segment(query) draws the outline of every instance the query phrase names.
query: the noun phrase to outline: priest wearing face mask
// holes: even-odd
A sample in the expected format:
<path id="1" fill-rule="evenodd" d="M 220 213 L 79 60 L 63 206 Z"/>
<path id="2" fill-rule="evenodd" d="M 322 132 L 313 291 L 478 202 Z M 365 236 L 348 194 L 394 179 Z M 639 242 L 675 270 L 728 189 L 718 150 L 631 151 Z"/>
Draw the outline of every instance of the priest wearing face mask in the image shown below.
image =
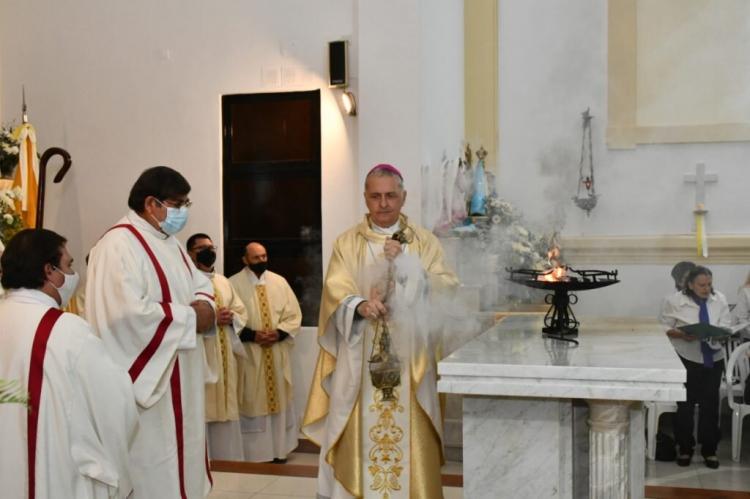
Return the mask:
<path id="1" fill-rule="evenodd" d="M 302 317 L 298 302 L 290 286 L 283 277 L 267 269 L 268 259 L 266 249 L 255 241 L 247 245 L 243 261 L 247 267 L 229 278 L 248 311 L 248 321 L 240 336 L 245 346 L 247 356 L 239 362 L 239 400 L 245 459 L 254 462 L 284 462 L 287 456 L 298 444 L 298 426 L 293 400 L 291 351 L 294 337 L 300 328 Z"/>
<path id="2" fill-rule="evenodd" d="M 126 498 L 132 490 L 129 462 L 129 444 L 136 429 L 138 417 L 130 380 L 125 370 L 113 363 L 89 325 L 76 315 L 62 312 L 76 287 L 78 277 L 63 237 L 46 229 L 27 229 L 15 234 L 2 257 L 2 284 L 8 294 L 0 303 L 0 379 L 17 381 L 22 392 L 28 393 L 28 406 L 19 403 L 0 405 L 0 481 L 3 497 L 16 498 L 35 497 L 39 499 L 59 497 L 94 498 Z"/>
<path id="3" fill-rule="evenodd" d="M 239 335 L 247 320 L 247 314 L 244 306 L 228 279 L 215 271 L 216 248 L 208 234 L 198 233 L 189 237 L 186 244 L 188 253 L 196 266 L 212 283 L 216 306 L 216 322 L 210 331 L 204 333 L 203 338 L 207 361 L 212 376 L 205 386 L 207 435 L 210 459 L 242 461 L 244 457 L 240 427 L 237 388 L 238 381 L 237 368 L 237 357 L 246 357 Z"/>
<path id="4" fill-rule="evenodd" d="M 134 498 L 176 499 L 205 497 L 210 489 L 210 477 L 206 452 L 204 386 L 206 372 L 204 346 L 197 335 L 212 328 L 215 321 L 213 290 L 210 280 L 197 270 L 174 235 L 182 229 L 188 218 L 190 184 L 179 172 L 167 167 L 159 166 L 145 170 L 132 187 L 128 199 L 129 212 L 101 237 L 90 253 L 86 294 L 86 316 L 104 343 L 113 360 L 128 371 L 140 410 L 139 427 L 133 446 Z"/>

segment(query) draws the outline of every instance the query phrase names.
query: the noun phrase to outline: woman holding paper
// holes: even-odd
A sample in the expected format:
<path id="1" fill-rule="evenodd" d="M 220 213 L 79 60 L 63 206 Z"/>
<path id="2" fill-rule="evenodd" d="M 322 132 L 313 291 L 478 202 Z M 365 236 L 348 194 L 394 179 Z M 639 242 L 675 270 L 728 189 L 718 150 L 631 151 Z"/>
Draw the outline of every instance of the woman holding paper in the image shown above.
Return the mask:
<path id="1" fill-rule="evenodd" d="M 661 320 L 671 341 L 687 372 L 687 401 L 677 403 L 678 408 L 675 420 L 675 438 L 678 445 L 677 465 L 689 466 L 696 441 L 693 435 L 693 419 L 695 403 L 699 405 L 698 439 L 701 443 L 701 454 L 707 467 L 714 469 L 719 467 L 716 451 L 719 438 L 718 420 L 719 388 L 724 369 L 724 352 L 720 343 L 709 340 L 701 340 L 696 336 L 686 333 L 680 327 L 697 324 L 708 324 L 728 329 L 732 321 L 728 305 L 725 296 L 712 288 L 712 272 L 707 267 L 697 266 L 687 276 L 685 289 L 667 298 L 663 305 Z"/>

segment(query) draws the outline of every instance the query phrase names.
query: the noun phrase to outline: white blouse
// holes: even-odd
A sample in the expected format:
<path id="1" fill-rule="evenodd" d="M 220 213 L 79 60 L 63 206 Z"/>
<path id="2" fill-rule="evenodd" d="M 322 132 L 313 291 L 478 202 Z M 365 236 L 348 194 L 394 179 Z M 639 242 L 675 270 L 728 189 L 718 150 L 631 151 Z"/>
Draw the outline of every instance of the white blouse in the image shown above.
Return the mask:
<path id="1" fill-rule="evenodd" d="M 681 292 L 677 292 L 664 298 L 660 315 L 660 321 L 664 326 L 666 332 L 670 329 L 699 322 L 699 315 L 700 307 L 693 299 Z M 707 299 L 707 305 L 710 324 L 719 327 L 730 327 L 732 319 L 726 299 L 722 293 L 716 291 Z M 699 364 L 703 363 L 700 341 L 689 341 L 679 338 L 669 338 L 678 355 L 686 359 Z M 714 351 L 714 360 L 716 361 L 724 358 L 724 351 L 720 343 L 707 342 Z"/>

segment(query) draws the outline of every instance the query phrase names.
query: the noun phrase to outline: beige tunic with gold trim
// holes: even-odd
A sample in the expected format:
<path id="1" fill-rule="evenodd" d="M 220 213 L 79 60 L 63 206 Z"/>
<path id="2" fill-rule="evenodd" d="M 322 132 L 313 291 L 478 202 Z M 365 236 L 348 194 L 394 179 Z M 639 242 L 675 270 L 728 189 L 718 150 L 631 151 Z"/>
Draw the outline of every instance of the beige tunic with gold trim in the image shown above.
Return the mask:
<path id="1" fill-rule="evenodd" d="M 426 334 L 424 321 L 420 321 L 418 311 L 426 311 L 425 304 L 441 293 L 451 292 L 458 282 L 454 273 L 445 265 L 443 251 L 436 237 L 430 232 L 411 223 L 403 216 L 397 225 L 388 229 L 371 228 L 366 219 L 336 239 L 324 285 L 319 324 L 319 344 L 321 348 L 302 429 L 307 436 L 321 446 L 318 491 L 319 497 L 435 498 L 442 497 L 440 469 L 443 462 L 441 413 L 436 390 L 436 352 L 440 347 Z M 403 254 L 396 259 L 395 266 L 407 268 L 414 262 L 423 282 L 417 286 L 411 286 L 420 279 L 398 280 L 394 286 L 389 325 L 395 349 L 401 360 L 401 384 L 395 391 L 398 399 L 394 402 L 383 401 L 379 391 L 373 389 L 368 368 L 377 323 L 356 317 L 355 307 L 369 295 L 370 286 L 377 283 L 387 265 L 383 255 L 384 242 L 398 229 L 405 230 L 410 240 L 402 246 Z"/>
<path id="2" fill-rule="evenodd" d="M 244 457 L 240 424 L 238 393 L 238 358 L 246 356 L 244 348 L 240 342 L 239 335 L 247 320 L 247 314 L 243 303 L 227 278 L 220 274 L 203 272 L 211 281 L 217 308 L 226 307 L 233 312 L 233 324 L 221 326 L 214 325 L 212 329 L 203 334 L 208 376 L 205 385 L 205 403 L 209 459 L 243 461 Z"/>
<path id="3" fill-rule="evenodd" d="M 214 294 L 217 308 L 225 307 L 230 309 L 233 313 L 233 324 L 224 326 L 214 326 L 211 331 L 203 335 L 205 351 L 210 370 L 216 381 L 206 384 L 206 422 L 216 422 L 235 421 L 239 420 L 239 408 L 237 392 L 238 378 L 238 364 L 236 355 L 244 356 L 245 352 L 239 340 L 239 334 L 247 321 L 247 313 L 244 305 L 227 278 L 221 274 L 211 273 L 205 273 L 210 279 L 214 288 Z"/>
<path id="4" fill-rule="evenodd" d="M 302 316 L 298 301 L 287 281 L 282 276 L 266 270 L 259 279 L 249 268 L 245 268 L 229 278 L 247 310 L 248 318 L 246 327 L 255 331 L 277 329 L 288 333 L 289 337 L 268 347 L 263 347 L 253 342 L 243 343 L 247 355 L 239 364 L 239 383 L 238 387 L 240 411 L 246 460 L 256 462 L 270 461 L 275 458 L 284 459 L 298 444 L 298 426 L 293 403 L 291 351 L 295 337 L 301 325 Z"/>

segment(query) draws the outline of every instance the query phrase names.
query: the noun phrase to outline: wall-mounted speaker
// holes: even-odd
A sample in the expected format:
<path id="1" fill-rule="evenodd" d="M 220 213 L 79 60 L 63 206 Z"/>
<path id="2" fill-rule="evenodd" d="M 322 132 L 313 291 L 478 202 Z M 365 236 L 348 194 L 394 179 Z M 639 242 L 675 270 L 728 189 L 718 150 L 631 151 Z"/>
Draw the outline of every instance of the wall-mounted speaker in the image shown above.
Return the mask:
<path id="1" fill-rule="evenodd" d="M 348 86 L 348 58 L 347 54 L 348 42 L 343 40 L 329 42 L 329 87 L 344 87 Z"/>

